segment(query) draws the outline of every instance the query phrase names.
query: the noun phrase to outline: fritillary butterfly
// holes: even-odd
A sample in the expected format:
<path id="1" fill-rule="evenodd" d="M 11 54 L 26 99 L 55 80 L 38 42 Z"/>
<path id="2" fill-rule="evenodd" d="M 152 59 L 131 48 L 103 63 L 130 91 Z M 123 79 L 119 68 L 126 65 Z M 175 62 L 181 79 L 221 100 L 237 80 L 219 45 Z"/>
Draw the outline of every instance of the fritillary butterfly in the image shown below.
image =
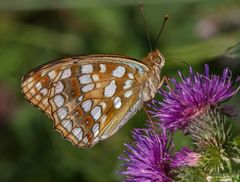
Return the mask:
<path id="1" fill-rule="evenodd" d="M 75 146 L 85 148 L 90 147 L 114 134 L 142 107 L 144 103 L 152 99 L 155 95 L 162 82 L 160 74 L 165 62 L 164 56 L 157 50 L 151 52 L 141 61 L 120 55 L 102 54 L 67 58 L 53 61 L 34 69 L 23 77 L 21 87 L 24 95 L 28 101 L 48 115 L 53 120 L 54 128 L 61 132 L 62 136 L 71 141 Z"/>

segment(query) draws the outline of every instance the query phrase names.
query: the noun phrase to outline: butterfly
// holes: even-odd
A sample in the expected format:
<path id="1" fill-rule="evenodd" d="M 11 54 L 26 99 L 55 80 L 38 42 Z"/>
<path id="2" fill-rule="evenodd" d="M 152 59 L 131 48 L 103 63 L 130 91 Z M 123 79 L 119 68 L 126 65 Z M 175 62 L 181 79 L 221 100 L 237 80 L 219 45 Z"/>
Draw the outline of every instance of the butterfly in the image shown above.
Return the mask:
<path id="1" fill-rule="evenodd" d="M 85 148 L 91 147 L 100 141 L 105 139 L 111 136 L 115 133 L 142 107 L 144 103 L 152 99 L 155 95 L 163 83 L 163 79 L 161 79 L 160 74 L 165 62 L 165 59 L 158 49 L 151 52 L 141 61 L 125 56 L 120 55 L 104 54 L 73 57 L 51 61 L 36 68 L 25 75 L 22 79 L 21 86 L 23 94 L 28 101 L 49 116 L 53 122 L 54 128 L 60 132 L 64 138 L 72 142 L 74 146 Z"/>

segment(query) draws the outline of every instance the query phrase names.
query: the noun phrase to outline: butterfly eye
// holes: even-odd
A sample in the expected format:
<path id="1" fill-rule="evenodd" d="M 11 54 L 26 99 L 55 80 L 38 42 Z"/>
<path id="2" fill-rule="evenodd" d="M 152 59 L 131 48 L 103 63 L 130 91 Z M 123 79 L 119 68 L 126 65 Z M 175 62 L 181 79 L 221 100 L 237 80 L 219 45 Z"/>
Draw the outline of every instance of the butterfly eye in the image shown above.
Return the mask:
<path id="1" fill-rule="evenodd" d="M 152 61 L 156 64 L 160 64 L 161 62 L 161 57 L 159 56 L 154 56 L 152 59 Z"/>

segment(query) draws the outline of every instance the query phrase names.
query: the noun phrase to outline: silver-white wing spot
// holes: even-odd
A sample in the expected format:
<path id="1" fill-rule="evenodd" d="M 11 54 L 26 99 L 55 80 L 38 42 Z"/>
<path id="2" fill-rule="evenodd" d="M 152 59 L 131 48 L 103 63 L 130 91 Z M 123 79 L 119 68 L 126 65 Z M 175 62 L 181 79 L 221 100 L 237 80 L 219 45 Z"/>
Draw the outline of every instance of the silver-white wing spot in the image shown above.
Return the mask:
<path id="1" fill-rule="evenodd" d="M 48 91 L 46 88 L 44 88 L 39 91 L 45 96 L 47 95 Z"/>
<path id="2" fill-rule="evenodd" d="M 64 90 L 64 86 L 62 82 L 60 81 L 59 80 L 56 84 L 55 88 L 55 92 L 56 94 L 60 93 Z"/>
<path id="3" fill-rule="evenodd" d="M 64 108 L 60 108 L 57 110 L 57 114 L 58 116 L 61 120 L 64 119 L 67 115 L 67 110 Z"/>
<path id="4" fill-rule="evenodd" d="M 39 90 L 43 87 L 42 86 L 41 82 L 37 82 L 36 85 L 37 90 Z"/>
<path id="5" fill-rule="evenodd" d="M 83 93 L 84 92 L 88 92 L 92 90 L 93 90 L 94 86 L 94 84 L 92 83 L 90 84 L 88 84 L 83 87 L 82 88 Z"/>
<path id="6" fill-rule="evenodd" d="M 64 102 L 64 99 L 62 95 L 56 95 L 54 98 L 54 103 L 59 107 L 63 106 Z"/>
<path id="7" fill-rule="evenodd" d="M 120 97 L 116 97 L 114 100 L 114 107 L 115 109 L 119 109 L 121 107 L 122 103 L 121 102 L 121 98 Z"/>
<path id="8" fill-rule="evenodd" d="M 61 122 L 63 126 L 67 131 L 71 131 L 72 127 L 72 122 L 70 120 L 66 119 L 67 120 L 64 120 Z"/>
<path id="9" fill-rule="evenodd" d="M 55 78 L 57 73 L 55 73 L 57 72 L 53 70 L 49 72 L 48 75 L 50 78 L 50 79 L 54 79 Z"/>
<path id="10" fill-rule="evenodd" d="M 134 77 L 133 73 L 128 73 L 128 77 L 131 79 L 134 79 Z"/>
<path id="11" fill-rule="evenodd" d="M 87 100 L 83 102 L 82 105 L 83 110 L 86 112 L 90 111 L 90 110 L 92 106 L 92 101 L 91 100 Z"/>
<path id="12" fill-rule="evenodd" d="M 127 89 L 131 87 L 133 83 L 133 80 L 129 80 L 125 81 L 123 88 L 123 89 Z"/>
<path id="13" fill-rule="evenodd" d="M 131 90 L 129 90 L 124 93 L 124 97 L 128 98 L 129 97 L 133 94 L 133 91 Z"/>
<path id="14" fill-rule="evenodd" d="M 99 132 L 99 124 L 97 123 L 92 127 L 92 131 L 94 135 L 95 138 L 98 134 Z"/>
<path id="15" fill-rule="evenodd" d="M 68 69 L 64 70 L 61 77 L 62 79 L 69 78 L 71 75 L 71 71 L 69 67 Z"/>
<path id="16" fill-rule="evenodd" d="M 72 131 L 73 135 L 80 141 L 81 141 L 83 136 L 83 132 L 82 132 L 81 128 L 74 128 Z"/>
<path id="17" fill-rule="evenodd" d="M 84 74 L 88 73 L 92 73 L 93 71 L 93 65 L 89 64 L 85 65 L 82 65 L 81 68 L 81 72 Z"/>
<path id="18" fill-rule="evenodd" d="M 100 118 L 101 114 L 101 107 L 99 106 L 97 106 L 93 108 L 91 112 L 91 116 L 95 119 L 93 120 L 98 120 Z"/>
<path id="19" fill-rule="evenodd" d="M 78 97 L 77 101 L 78 99 L 78 102 L 81 102 L 83 98 L 83 95 L 79 96 L 81 97 Z"/>
<path id="20" fill-rule="evenodd" d="M 120 78 L 125 74 L 126 70 L 126 68 L 122 66 L 117 66 L 115 70 L 113 70 L 112 75 L 116 77 Z"/>
<path id="21" fill-rule="evenodd" d="M 109 85 L 105 87 L 104 92 L 104 96 L 108 97 L 112 97 L 116 91 L 116 87 L 117 88 L 115 80 L 112 80 Z"/>
<path id="22" fill-rule="evenodd" d="M 81 84 L 87 84 L 92 82 L 92 80 L 89 74 L 88 75 L 84 75 L 79 77 L 79 80 Z"/>
<path id="23" fill-rule="evenodd" d="M 105 73 L 106 71 L 106 65 L 104 64 L 100 64 L 100 73 Z"/>
<path id="24" fill-rule="evenodd" d="M 125 63 L 128 65 L 133 68 L 136 68 L 137 69 L 139 74 L 142 74 L 146 71 L 142 68 L 143 67 L 137 64 L 129 63 Z"/>

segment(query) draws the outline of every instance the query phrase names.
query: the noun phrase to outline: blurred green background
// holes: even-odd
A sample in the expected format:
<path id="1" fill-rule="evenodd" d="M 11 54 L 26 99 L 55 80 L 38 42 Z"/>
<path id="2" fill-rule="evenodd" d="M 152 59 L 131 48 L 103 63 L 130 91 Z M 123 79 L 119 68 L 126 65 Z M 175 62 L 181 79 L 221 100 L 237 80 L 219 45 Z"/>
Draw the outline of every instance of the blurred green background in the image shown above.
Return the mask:
<path id="1" fill-rule="evenodd" d="M 122 152 L 124 148 L 123 143 L 131 141 L 131 130 L 135 127 L 144 127 L 146 117 L 143 111 L 139 112 L 116 134 L 112 137 L 87 150 L 74 148 L 69 142 L 62 139 L 59 133 L 52 129 L 52 122 L 42 113 L 27 102 L 21 93 L 20 85 L 21 77 L 31 69 L 52 59 L 74 55 L 102 53 L 117 53 L 140 59 L 147 55 L 149 48 L 142 19 L 138 7 L 139 0 L 80 0 L 72 1 L 54 0 L 50 1 L 28 0 L 14 0 L 8 1 L 0 0 L 0 181 L 92 181 L 96 182 L 121 181 L 121 177 L 116 173 L 121 167 L 121 163 L 117 158 Z M 163 74 L 169 76 L 177 76 L 177 70 L 187 73 L 189 68 L 181 63 L 171 62 L 167 60 L 187 61 L 196 70 L 201 71 L 205 63 L 210 64 L 212 72 L 220 73 L 224 67 L 229 67 L 233 72 L 233 77 L 240 73 L 240 58 L 231 52 L 228 56 L 224 55 L 227 49 L 240 41 L 240 0 L 217 0 L 213 1 L 201 0 L 144 0 L 145 15 L 152 41 L 160 28 L 165 14 L 169 14 L 169 19 L 157 46 L 167 59 Z M 184 145 L 189 144 L 189 140 L 185 138 L 179 132 L 175 140 L 177 150 Z M 240 98 L 239 94 L 229 101 L 240 111 Z M 235 117 L 233 121 L 235 133 L 239 133 L 240 126 L 239 119 Z"/>

